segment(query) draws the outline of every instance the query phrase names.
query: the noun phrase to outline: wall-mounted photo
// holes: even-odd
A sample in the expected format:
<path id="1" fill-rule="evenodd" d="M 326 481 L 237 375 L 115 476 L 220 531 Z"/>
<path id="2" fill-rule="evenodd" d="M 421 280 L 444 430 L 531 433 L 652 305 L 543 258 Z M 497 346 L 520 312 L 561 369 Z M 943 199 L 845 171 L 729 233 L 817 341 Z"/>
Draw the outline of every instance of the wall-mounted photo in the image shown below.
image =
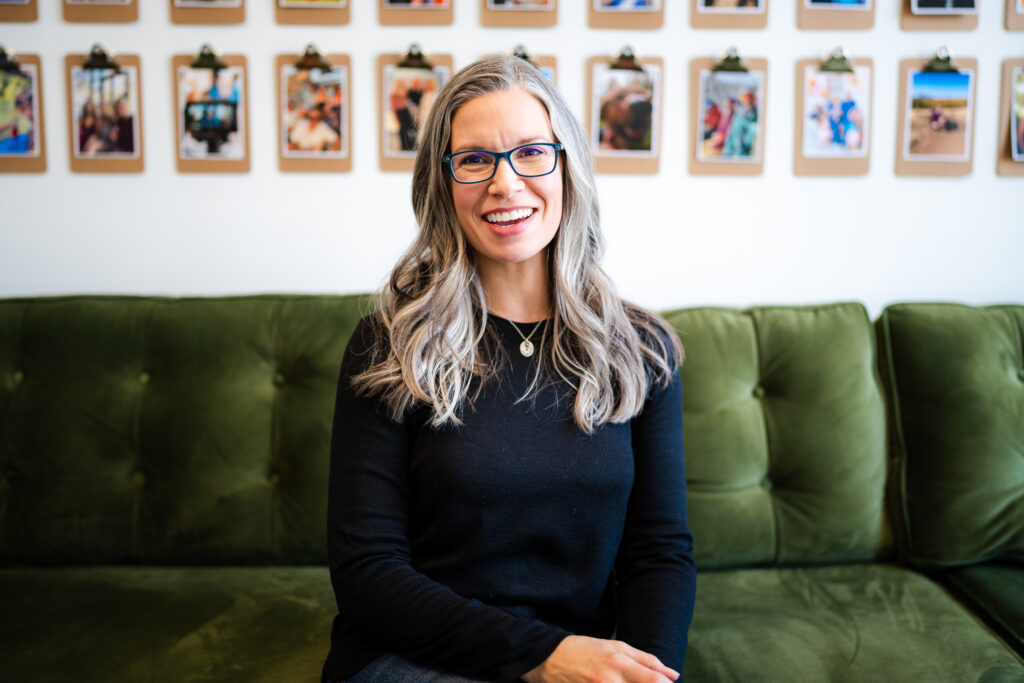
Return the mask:
<path id="1" fill-rule="evenodd" d="M 764 13 L 764 4 L 763 0 L 693 0 L 696 4 L 697 11 L 701 13 L 729 14 Z"/>
<path id="2" fill-rule="evenodd" d="M 698 122 L 697 157 L 698 161 L 747 162 L 758 162 L 759 158 L 761 128 L 764 73 L 759 71 L 738 72 L 701 70 L 698 94 L 702 107 L 702 120 Z"/>
<path id="3" fill-rule="evenodd" d="M 911 10 L 913 14 L 947 15 L 972 14 L 977 13 L 977 9 L 976 0 L 911 0 Z"/>
<path id="4" fill-rule="evenodd" d="M 661 8 L 662 0 L 593 0 L 593 6 L 595 11 L 602 12 L 638 12 L 649 11 L 653 12 L 657 11 Z"/>
<path id="5" fill-rule="evenodd" d="M 913 70 L 909 72 L 906 104 L 903 157 L 909 161 L 966 161 L 970 159 L 970 130 L 973 107 L 972 94 L 973 71 L 943 72 Z"/>
<path id="6" fill-rule="evenodd" d="M 348 6 L 348 0 L 278 0 L 278 6 L 284 8 L 335 8 L 340 9 Z"/>
<path id="7" fill-rule="evenodd" d="M 630 156 L 651 156 L 657 154 L 659 133 L 656 123 L 661 118 L 656 115 L 657 91 L 660 86 L 660 69 L 656 66 L 646 66 L 644 71 L 612 68 L 607 64 L 598 63 L 593 65 L 591 95 L 593 100 L 590 108 L 592 119 L 590 127 L 593 136 L 591 143 L 595 155 Z"/>
<path id="8" fill-rule="evenodd" d="M 826 72 L 815 66 L 805 67 L 804 85 L 802 155 L 808 158 L 840 158 L 865 157 L 868 152 L 865 142 L 868 138 L 870 85 L 871 71 L 868 66 L 855 66 L 853 72 Z"/>
<path id="9" fill-rule="evenodd" d="M 848 10 L 861 10 L 870 11 L 872 4 L 872 0 L 804 0 L 805 7 L 809 9 L 825 9 Z"/>
<path id="10" fill-rule="evenodd" d="M 347 66 L 337 66 L 331 69 L 298 69 L 293 65 L 285 65 L 282 69 L 281 79 L 282 123 L 281 157 L 286 158 L 325 159 L 340 159 L 348 156 L 347 122 L 342 120 L 349 94 Z"/>
<path id="11" fill-rule="evenodd" d="M 1024 162 L 1024 68 L 1018 67 L 1013 70 L 1012 83 L 1011 121 L 1010 125 L 1011 135 L 1011 154 L 1014 162 Z"/>
<path id="12" fill-rule="evenodd" d="M 384 0 L 384 9 L 407 9 L 424 10 L 447 9 L 451 0 Z"/>
<path id="13" fill-rule="evenodd" d="M 242 0 L 174 0 L 174 7 L 179 8 L 195 8 L 204 9 L 227 8 L 237 8 L 242 6 Z"/>
<path id="14" fill-rule="evenodd" d="M 0 0 L 0 5 L 25 5 L 29 4 L 29 0 Z"/>
<path id="15" fill-rule="evenodd" d="M 20 74 L 0 70 L 0 156 L 7 158 L 21 158 L 38 157 L 41 149 L 41 140 L 38 134 L 38 123 L 41 119 L 39 109 L 38 71 L 35 65 L 24 64 L 20 68 Z"/>
<path id="16" fill-rule="evenodd" d="M 555 0 L 487 0 L 487 9 L 492 10 L 525 10 L 536 11 L 551 10 L 554 8 Z"/>
<path id="17" fill-rule="evenodd" d="M 140 137 L 139 133 L 138 70 L 133 66 L 122 66 L 118 72 L 112 69 L 87 69 L 76 66 L 71 69 L 71 100 L 72 129 L 76 134 L 73 144 L 73 153 L 76 158 L 135 158 L 139 156 L 138 143 Z"/>
<path id="18" fill-rule="evenodd" d="M 65 0 L 65 4 L 70 5 L 130 5 L 133 0 Z"/>
<path id="19" fill-rule="evenodd" d="M 386 65 L 383 72 L 384 81 L 382 90 L 384 94 L 383 148 L 382 153 L 384 157 L 414 158 L 419 131 L 440 88 L 448 80 L 448 68 L 436 66 L 432 69 L 411 68 Z"/>
<path id="20" fill-rule="evenodd" d="M 244 102 L 244 73 L 242 67 L 232 66 L 219 70 L 181 66 L 177 68 L 178 118 L 178 154 L 181 159 L 209 159 L 242 160 L 246 155 L 245 135 L 246 117 Z"/>

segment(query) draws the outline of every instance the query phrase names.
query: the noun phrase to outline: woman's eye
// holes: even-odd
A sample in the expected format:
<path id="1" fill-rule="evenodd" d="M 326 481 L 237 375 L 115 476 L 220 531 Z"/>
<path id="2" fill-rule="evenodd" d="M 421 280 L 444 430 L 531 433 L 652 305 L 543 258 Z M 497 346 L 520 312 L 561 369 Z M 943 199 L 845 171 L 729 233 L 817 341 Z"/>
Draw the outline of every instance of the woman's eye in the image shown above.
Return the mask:
<path id="1" fill-rule="evenodd" d="M 472 165 L 485 164 L 489 162 L 489 160 L 485 155 L 479 154 L 469 154 L 463 156 L 460 162 L 460 165 Z"/>
<path id="2" fill-rule="evenodd" d="M 545 153 L 544 149 L 539 147 L 523 147 L 518 150 L 517 156 L 524 157 L 528 157 L 533 156 L 540 155 Z"/>

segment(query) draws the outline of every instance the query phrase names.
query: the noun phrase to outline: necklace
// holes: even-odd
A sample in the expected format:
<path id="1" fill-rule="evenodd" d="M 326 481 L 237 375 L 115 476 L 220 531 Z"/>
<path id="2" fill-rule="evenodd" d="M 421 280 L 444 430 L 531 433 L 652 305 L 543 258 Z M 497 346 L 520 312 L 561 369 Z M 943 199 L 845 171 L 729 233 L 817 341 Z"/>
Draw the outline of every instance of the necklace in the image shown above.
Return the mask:
<path id="1" fill-rule="evenodd" d="M 522 339 L 522 341 L 519 347 L 521 354 L 525 357 L 530 358 L 534 353 L 534 346 L 530 339 L 536 332 L 544 321 L 544 320 L 538 321 L 531 332 L 528 336 L 524 335 L 517 325 L 510 320 L 508 322 L 513 326 Z"/>

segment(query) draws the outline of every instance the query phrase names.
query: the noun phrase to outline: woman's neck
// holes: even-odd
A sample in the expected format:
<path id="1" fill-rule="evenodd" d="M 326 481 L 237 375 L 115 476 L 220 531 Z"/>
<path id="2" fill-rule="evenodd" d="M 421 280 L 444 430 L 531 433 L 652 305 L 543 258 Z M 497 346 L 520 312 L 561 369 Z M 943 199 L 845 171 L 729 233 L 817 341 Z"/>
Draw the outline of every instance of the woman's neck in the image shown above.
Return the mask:
<path id="1" fill-rule="evenodd" d="M 551 316 L 550 288 L 544 260 L 538 259 L 519 263 L 497 263 L 479 264 L 478 270 L 482 285 L 486 293 L 488 310 L 493 314 L 515 322 L 535 322 Z"/>

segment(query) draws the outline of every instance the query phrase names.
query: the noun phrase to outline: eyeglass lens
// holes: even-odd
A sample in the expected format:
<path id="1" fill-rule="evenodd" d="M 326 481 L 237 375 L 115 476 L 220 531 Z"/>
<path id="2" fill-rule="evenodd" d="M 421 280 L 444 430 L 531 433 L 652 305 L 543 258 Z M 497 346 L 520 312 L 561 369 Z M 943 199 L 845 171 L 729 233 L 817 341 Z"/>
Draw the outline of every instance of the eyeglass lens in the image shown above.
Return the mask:
<path id="1" fill-rule="evenodd" d="M 528 177 L 548 174 L 553 171 L 557 160 L 557 153 L 551 145 L 527 145 L 512 150 L 509 155 L 513 170 L 519 175 Z M 494 153 L 482 151 L 469 151 L 453 155 L 451 162 L 452 171 L 456 179 L 463 182 L 471 182 L 485 180 L 492 176 L 496 169 L 495 161 L 497 157 Z"/>

